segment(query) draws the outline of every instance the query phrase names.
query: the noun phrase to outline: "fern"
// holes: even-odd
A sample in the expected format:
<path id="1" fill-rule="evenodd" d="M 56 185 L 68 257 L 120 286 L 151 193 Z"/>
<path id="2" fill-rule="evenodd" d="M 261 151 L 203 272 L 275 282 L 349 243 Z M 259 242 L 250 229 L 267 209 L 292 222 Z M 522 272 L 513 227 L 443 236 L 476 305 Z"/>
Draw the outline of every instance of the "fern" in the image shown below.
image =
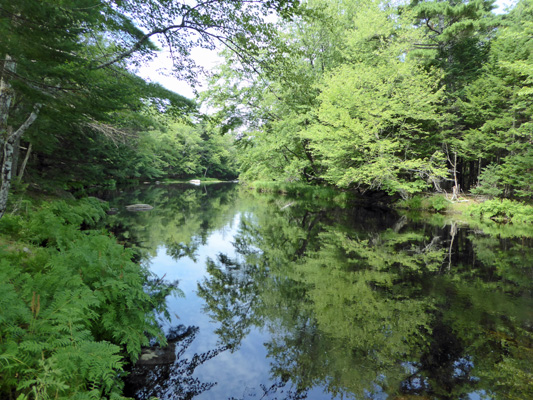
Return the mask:
<path id="1" fill-rule="evenodd" d="M 164 299 L 174 288 L 167 285 L 146 287 L 150 275 L 146 268 L 132 262 L 133 252 L 116 243 L 115 239 L 103 232 L 81 230 L 79 225 L 94 223 L 103 216 L 105 207 L 96 199 L 87 199 L 77 203 L 57 202 L 44 205 L 40 210 L 28 213 L 28 218 L 8 221 L 9 231 L 16 233 L 23 243 L 0 250 L 0 398 L 17 396 L 21 399 L 80 399 L 121 398 L 121 377 L 125 355 L 135 361 L 140 353 L 141 346 L 148 344 L 150 336 L 165 340 L 157 323 L 156 312 L 165 311 Z"/>

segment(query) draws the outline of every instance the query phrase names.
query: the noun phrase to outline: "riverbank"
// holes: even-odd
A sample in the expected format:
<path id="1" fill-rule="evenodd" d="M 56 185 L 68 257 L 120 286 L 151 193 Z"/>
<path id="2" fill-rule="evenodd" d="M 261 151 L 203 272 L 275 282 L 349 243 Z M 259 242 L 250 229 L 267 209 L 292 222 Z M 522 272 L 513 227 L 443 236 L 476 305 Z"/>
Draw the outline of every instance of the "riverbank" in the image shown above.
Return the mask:
<path id="1" fill-rule="evenodd" d="M 489 219 L 497 222 L 514 223 L 533 223 L 533 206 L 517 200 L 501 199 L 490 199 L 484 196 L 462 195 L 456 200 L 451 200 L 449 195 L 438 193 L 417 194 L 409 199 L 396 201 L 392 199 L 384 200 L 382 195 L 378 200 L 375 195 L 367 200 L 375 201 L 381 205 L 388 202 L 390 207 L 398 210 L 417 211 L 436 213 L 442 213 L 470 218 Z M 260 193 L 270 193 L 296 197 L 319 198 L 334 198 L 342 194 L 346 197 L 347 192 L 340 192 L 330 187 L 317 187 L 302 183 L 293 183 L 270 181 L 245 182 L 245 187 Z"/>
<path id="2" fill-rule="evenodd" d="M 10 209 L 0 221 L 0 309 L 2 313 L 0 321 L 0 345 L 1 363 L 0 397 L 21 399 L 57 397 L 68 398 L 82 394 L 92 397 L 116 397 L 122 395 L 122 378 L 126 364 L 137 361 L 142 347 L 148 345 L 152 337 L 164 344 L 165 338 L 159 326 L 157 315 L 165 311 L 164 298 L 174 290 L 174 285 L 150 280 L 151 274 L 147 268 L 136 263 L 134 250 L 118 244 L 115 238 L 104 230 L 94 228 L 95 224 L 106 217 L 107 204 L 95 198 L 73 199 L 65 195 L 63 199 L 31 193 L 23 196 L 12 196 Z"/>
<path id="3" fill-rule="evenodd" d="M 416 211 L 426 211 L 457 215 L 482 219 L 489 219 L 497 222 L 514 223 L 533 223 L 533 206 L 521 201 L 506 199 L 489 199 L 484 197 L 468 195 L 461 196 L 456 200 L 452 201 L 444 194 L 427 194 L 414 196 L 410 199 L 400 201 L 395 204 L 395 208 Z"/>

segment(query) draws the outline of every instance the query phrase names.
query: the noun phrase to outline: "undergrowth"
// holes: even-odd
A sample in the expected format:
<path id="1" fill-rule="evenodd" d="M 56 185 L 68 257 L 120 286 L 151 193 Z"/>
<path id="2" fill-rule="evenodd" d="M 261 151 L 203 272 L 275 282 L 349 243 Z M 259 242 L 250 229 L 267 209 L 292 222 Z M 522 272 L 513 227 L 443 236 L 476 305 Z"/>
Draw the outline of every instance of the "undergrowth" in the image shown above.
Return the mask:
<path id="1" fill-rule="evenodd" d="M 118 244 L 115 239 L 104 231 L 82 230 L 82 226 L 90 226 L 105 215 L 105 205 L 92 197 L 77 202 L 57 201 L 43 204 L 38 210 L 27 210 L 21 215 L 6 214 L 0 221 L 0 399 L 79 399 L 122 398 L 121 377 L 125 363 L 137 361 L 142 346 L 149 344 L 150 337 L 165 342 L 157 317 L 160 313 L 166 314 L 164 298 L 175 289 L 175 285 L 166 283 L 153 284 L 148 270 L 132 261 L 133 251 Z"/>
<path id="2" fill-rule="evenodd" d="M 507 199 L 495 199 L 493 200 L 489 200 L 482 203 L 471 206 L 469 210 L 470 215 L 484 219 L 491 219 L 497 221 L 503 221 L 517 223 L 533 223 L 533 206 L 520 202 Z"/>
<path id="3" fill-rule="evenodd" d="M 406 200 L 399 201 L 397 205 L 398 208 L 403 208 L 411 210 L 422 210 L 436 212 L 443 212 L 447 210 L 451 204 L 444 196 L 440 195 L 434 195 L 426 196 L 420 195 L 416 195 Z"/>
<path id="4" fill-rule="evenodd" d="M 461 203 L 452 203 L 441 195 L 432 195 L 428 196 L 416 195 L 409 199 L 397 202 L 397 207 L 401 209 L 406 209 L 414 211 L 423 211 L 444 212 L 448 211 L 457 212 L 483 220 L 490 220 L 498 222 L 525 223 L 533 223 L 533 206 L 522 202 L 505 199 L 499 199 L 487 200 L 480 203 L 472 202 L 462 206 L 457 205 Z"/>

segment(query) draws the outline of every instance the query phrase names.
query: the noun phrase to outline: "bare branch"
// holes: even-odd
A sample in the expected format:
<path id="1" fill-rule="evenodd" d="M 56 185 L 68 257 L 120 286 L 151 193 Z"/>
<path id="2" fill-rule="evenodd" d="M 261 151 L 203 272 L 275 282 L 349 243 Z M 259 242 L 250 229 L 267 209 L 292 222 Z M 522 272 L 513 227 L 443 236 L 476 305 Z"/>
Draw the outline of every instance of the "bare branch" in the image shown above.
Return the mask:
<path id="1" fill-rule="evenodd" d="M 168 27 L 160 29 L 155 29 L 141 37 L 131 48 L 125 51 L 120 53 L 116 56 L 110 60 L 95 67 L 95 69 L 100 69 L 105 68 L 118 62 L 128 57 L 137 51 L 140 50 L 144 43 L 146 43 L 152 36 L 160 34 L 165 34 L 170 31 L 186 27 L 182 24 L 168 26 Z"/>
<path id="2" fill-rule="evenodd" d="M 108 124 L 102 123 L 92 119 L 82 125 L 92 130 L 101 134 L 112 142 L 117 148 L 119 144 L 123 144 L 132 139 L 136 137 L 136 135 Z"/>
<path id="3" fill-rule="evenodd" d="M 22 125 L 12 134 L 9 136 L 8 140 L 14 141 L 22 136 L 27 129 L 31 126 L 36 119 L 42 106 L 42 105 L 38 103 L 34 105 L 34 109 L 30 115 Z"/>

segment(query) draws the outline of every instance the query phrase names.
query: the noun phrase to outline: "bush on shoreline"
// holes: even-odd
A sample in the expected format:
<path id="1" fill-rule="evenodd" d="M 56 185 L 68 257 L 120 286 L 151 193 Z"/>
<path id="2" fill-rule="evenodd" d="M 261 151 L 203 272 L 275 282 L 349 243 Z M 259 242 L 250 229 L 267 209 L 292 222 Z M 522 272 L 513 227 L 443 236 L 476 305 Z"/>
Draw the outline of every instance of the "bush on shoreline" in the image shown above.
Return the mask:
<path id="1" fill-rule="evenodd" d="M 479 204 L 476 204 L 469 208 L 469 214 L 475 217 L 478 217 L 482 219 L 490 219 L 501 222 L 524 223 L 533 223 L 533 206 L 521 202 L 504 199 L 497 199 L 493 200 L 489 200 Z"/>
<path id="2" fill-rule="evenodd" d="M 458 213 L 481 219 L 489 219 L 498 222 L 525 223 L 529 223 L 533 222 L 533 206 L 527 204 L 522 202 L 506 199 L 498 199 L 486 200 L 481 202 L 470 199 L 465 202 L 450 202 L 445 196 L 438 194 L 426 195 L 428 196 L 417 195 L 407 200 L 399 201 L 395 206 L 400 209 L 407 209 L 413 211 L 446 212 Z"/>

